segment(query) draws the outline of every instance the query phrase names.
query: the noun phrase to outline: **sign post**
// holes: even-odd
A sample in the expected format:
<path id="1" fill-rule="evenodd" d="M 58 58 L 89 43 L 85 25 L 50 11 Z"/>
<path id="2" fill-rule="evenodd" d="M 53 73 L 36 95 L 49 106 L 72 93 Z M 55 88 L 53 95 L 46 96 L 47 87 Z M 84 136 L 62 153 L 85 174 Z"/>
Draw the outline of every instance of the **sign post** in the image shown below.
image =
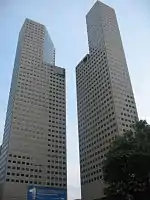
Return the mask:
<path id="1" fill-rule="evenodd" d="M 27 198 L 28 196 L 27 200 L 67 200 L 67 190 L 65 189 L 53 188 L 45 187 L 33 186 L 29 186 L 28 189 L 28 193 Z"/>

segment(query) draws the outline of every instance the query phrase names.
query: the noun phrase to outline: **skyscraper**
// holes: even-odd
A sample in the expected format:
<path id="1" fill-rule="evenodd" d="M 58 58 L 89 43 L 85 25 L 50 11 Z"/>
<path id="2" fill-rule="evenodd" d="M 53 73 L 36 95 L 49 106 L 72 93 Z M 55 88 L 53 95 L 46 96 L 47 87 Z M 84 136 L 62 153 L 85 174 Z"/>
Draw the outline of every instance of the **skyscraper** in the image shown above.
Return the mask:
<path id="1" fill-rule="evenodd" d="M 123 48 L 117 21 L 114 9 L 98 1 L 97 1 L 89 12 L 86 17 L 89 48 L 89 53 L 79 63 L 76 68 L 77 101 L 78 113 L 78 124 L 79 138 L 80 160 L 81 182 L 81 192 L 83 200 L 91 200 L 98 199 L 103 196 L 103 173 L 102 168 L 106 153 L 107 153 L 111 143 L 117 135 L 121 135 L 127 130 L 128 130 L 138 117 L 133 93 L 128 70 Z"/>
<path id="2" fill-rule="evenodd" d="M 55 49 L 53 44 L 44 25 L 38 23 L 28 19 L 26 19 L 19 34 L 19 39 L 16 54 L 10 92 L 7 112 L 2 146 L 0 164 L 1 200 L 10 200 L 43 199 L 44 195 L 58 195 L 62 199 L 66 200 L 67 184 L 66 151 L 66 108 L 65 85 L 65 69 L 55 66 Z"/>

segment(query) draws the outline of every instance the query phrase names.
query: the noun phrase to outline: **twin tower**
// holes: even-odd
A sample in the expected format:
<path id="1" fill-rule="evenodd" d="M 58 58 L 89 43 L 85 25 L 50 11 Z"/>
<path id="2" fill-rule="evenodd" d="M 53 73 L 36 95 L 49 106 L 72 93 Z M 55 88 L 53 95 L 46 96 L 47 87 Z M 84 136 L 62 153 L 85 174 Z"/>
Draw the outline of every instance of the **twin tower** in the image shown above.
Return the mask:
<path id="1" fill-rule="evenodd" d="M 38 23 L 28 19 L 26 19 L 19 34 L 19 39 L 16 54 L 7 111 L 2 147 L 1 151 L 0 166 L 1 200 L 40 200 L 55 199 L 67 200 L 67 169 L 66 146 L 66 103 L 65 80 L 65 69 L 55 66 L 55 49 L 53 44 L 44 25 Z M 102 169 L 105 156 L 109 149 L 111 143 L 116 137 L 128 130 L 138 117 L 133 93 L 121 39 L 116 17 L 114 9 L 100 2 L 98 0 L 86 16 L 89 48 L 89 52 L 80 62 L 76 68 L 77 101 L 78 111 L 78 124 L 79 138 L 80 160 L 81 182 L 82 199 L 87 200 L 91 200 L 100 199 L 103 195 L 103 173 Z"/>

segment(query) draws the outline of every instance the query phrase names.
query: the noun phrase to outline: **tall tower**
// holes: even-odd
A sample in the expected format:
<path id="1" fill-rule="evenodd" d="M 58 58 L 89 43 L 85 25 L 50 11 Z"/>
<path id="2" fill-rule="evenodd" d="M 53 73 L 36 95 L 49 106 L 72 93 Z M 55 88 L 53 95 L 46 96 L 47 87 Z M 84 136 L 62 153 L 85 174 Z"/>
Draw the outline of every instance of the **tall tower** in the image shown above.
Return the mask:
<path id="1" fill-rule="evenodd" d="M 55 66 L 55 49 L 53 44 L 44 25 L 38 23 L 28 19 L 26 19 L 20 32 L 15 61 L 9 98 L 1 153 L 0 166 L 0 179 L 2 200 L 11 200 L 44 199 L 44 195 L 57 195 L 64 200 L 66 199 L 67 185 L 66 151 L 66 108 L 65 85 L 65 69 Z"/>
<path id="2" fill-rule="evenodd" d="M 82 198 L 85 200 L 91 200 L 98 199 L 103 196 L 103 173 L 102 168 L 106 153 L 107 153 L 111 143 L 117 135 L 121 135 L 127 130 L 128 130 L 138 117 L 133 93 L 128 70 L 123 48 L 115 12 L 112 8 L 98 1 L 97 1 L 89 12 L 86 17 L 88 37 L 89 47 L 89 54 L 86 55 L 76 67 L 77 102 L 78 112 L 78 125 L 79 137 L 80 159 L 81 183 L 81 188 Z"/>

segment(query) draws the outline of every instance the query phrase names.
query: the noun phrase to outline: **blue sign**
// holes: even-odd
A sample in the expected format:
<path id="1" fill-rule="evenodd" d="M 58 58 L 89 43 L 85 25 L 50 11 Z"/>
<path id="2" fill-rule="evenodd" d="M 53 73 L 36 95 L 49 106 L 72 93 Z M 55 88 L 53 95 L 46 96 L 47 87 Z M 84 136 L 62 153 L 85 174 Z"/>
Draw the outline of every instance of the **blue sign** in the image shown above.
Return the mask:
<path id="1" fill-rule="evenodd" d="M 67 190 L 63 189 L 53 188 L 46 187 L 34 186 L 29 186 L 28 189 L 27 200 L 67 200 Z"/>

